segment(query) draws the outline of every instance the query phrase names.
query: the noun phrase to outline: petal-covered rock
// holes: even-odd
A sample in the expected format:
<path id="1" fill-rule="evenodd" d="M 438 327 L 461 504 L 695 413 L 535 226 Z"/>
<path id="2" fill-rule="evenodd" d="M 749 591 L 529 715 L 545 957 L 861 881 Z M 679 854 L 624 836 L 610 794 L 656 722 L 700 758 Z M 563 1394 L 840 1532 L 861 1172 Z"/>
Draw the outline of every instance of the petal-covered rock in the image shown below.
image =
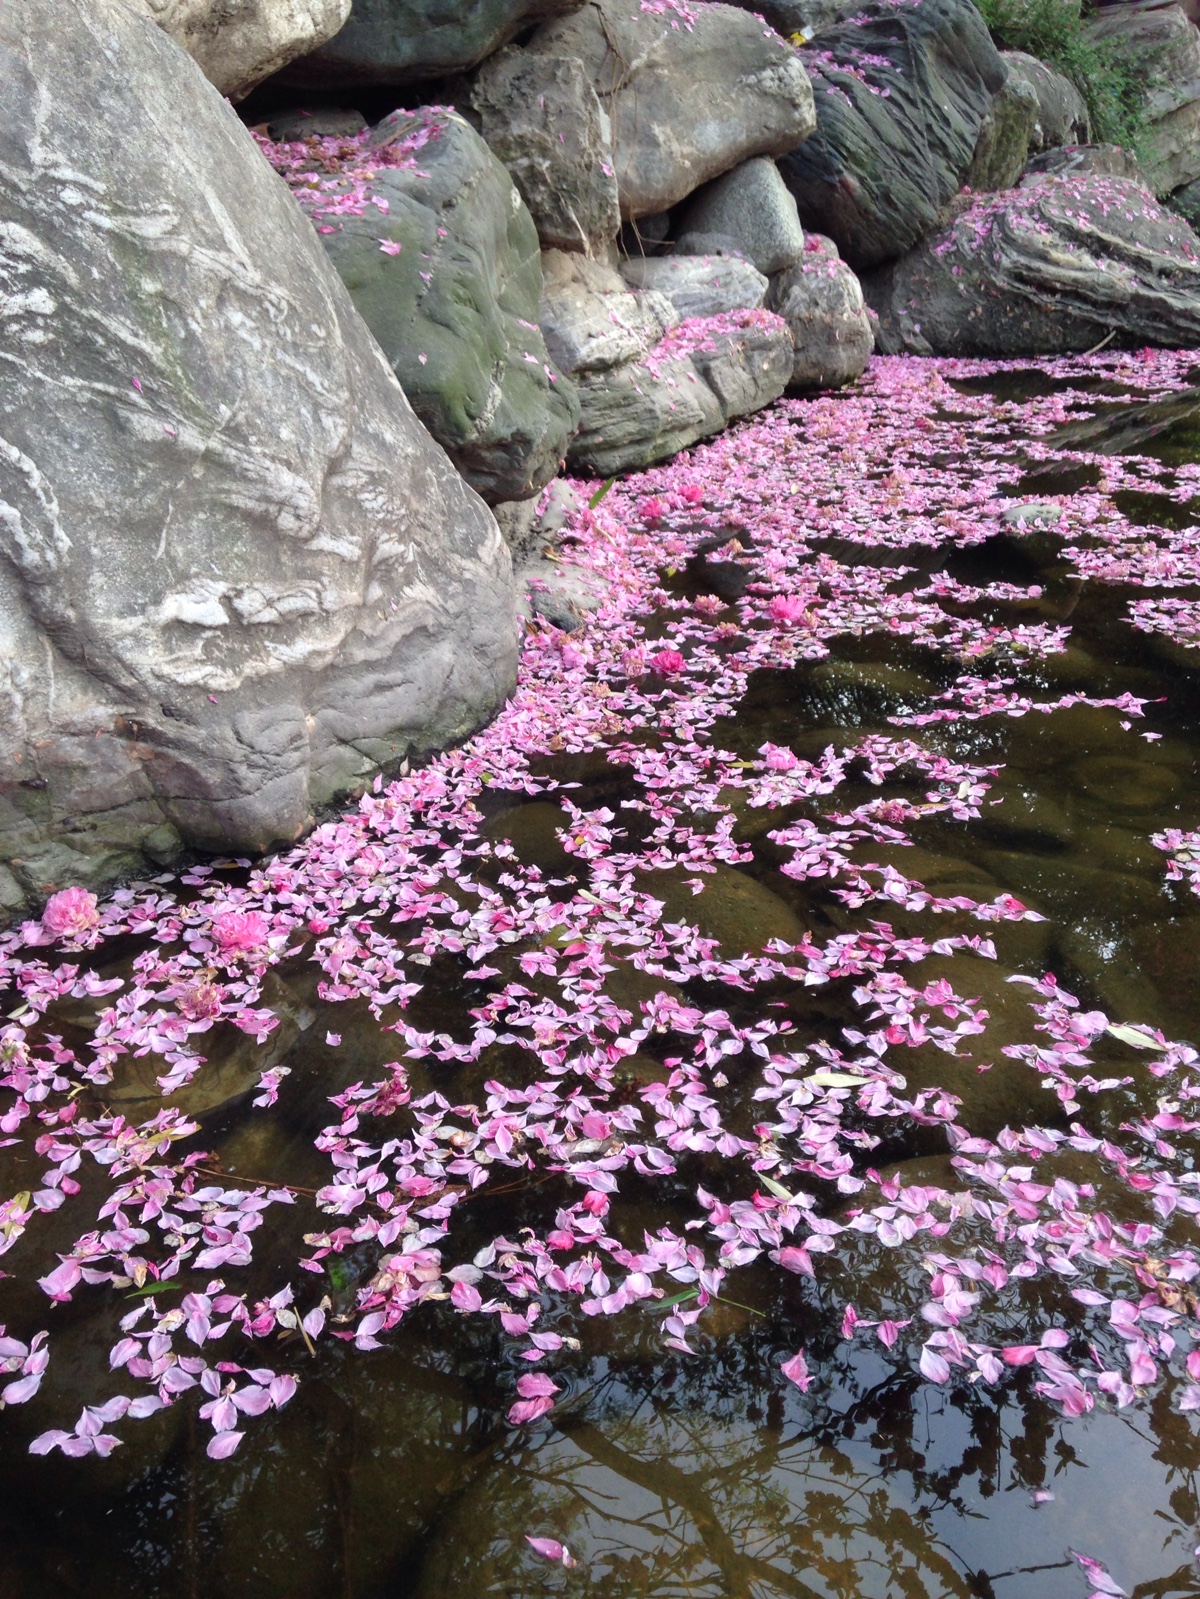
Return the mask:
<path id="1" fill-rule="evenodd" d="M 263 146 L 315 220 L 329 255 L 417 413 L 472 487 L 491 502 L 533 495 L 556 474 L 578 413 L 572 390 L 550 366 L 536 322 L 541 281 L 538 241 L 532 220 L 504 167 L 465 119 L 439 107 L 396 112 L 369 135 L 319 145 Z M 314 205 L 313 179 L 330 181 Z"/>
<path id="2" fill-rule="evenodd" d="M 841 259 L 832 241 L 810 233 L 802 261 L 772 279 L 767 305 L 787 322 L 793 337 L 795 352 L 789 387 L 802 390 L 840 387 L 857 378 L 865 368 L 874 347 L 874 334 L 857 277 Z"/>
<path id="3" fill-rule="evenodd" d="M 472 69 L 532 24 L 574 9 L 579 0 L 475 0 L 447 5 L 440 0 L 354 0 L 351 18 L 332 41 L 289 67 L 285 81 L 306 87 L 332 89 L 371 85 L 405 85 Z"/>
<path id="4" fill-rule="evenodd" d="M 598 0 L 572 16 L 542 25 L 526 48 L 532 52 L 579 58 L 611 121 L 612 148 L 622 217 L 635 218 L 668 210 L 701 185 L 756 155 L 774 155 L 792 149 L 811 133 L 815 125 L 811 88 L 795 51 L 755 17 L 732 6 L 697 0 L 684 10 L 645 7 L 637 10 L 613 0 Z"/>
<path id="5" fill-rule="evenodd" d="M 912 5 L 896 6 L 870 0 L 860 15 L 822 34 L 819 45 L 799 52 L 814 84 L 819 132 L 780 162 L 781 171 L 796 198 L 804 225 L 831 236 L 853 268 L 863 270 L 902 255 L 935 226 L 943 207 L 958 193 L 969 168 L 994 94 L 1005 81 L 1005 68 L 976 7 L 967 0 L 918 0 Z"/>
<path id="6" fill-rule="evenodd" d="M 225 0 L 129 0 L 134 8 L 152 19 L 193 57 L 211 83 L 232 99 L 239 100 L 264 79 L 334 38 L 350 14 L 352 0 L 243 0 L 232 6 Z"/>
<path id="7" fill-rule="evenodd" d="M 677 228 L 678 249 L 685 253 L 703 253 L 712 237 L 731 239 L 747 259 L 768 276 L 795 264 L 804 252 L 804 236 L 794 199 L 780 175 L 774 161 L 759 156 L 711 183 L 691 198 L 680 216 Z"/>
<path id="8" fill-rule="evenodd" d="M 1200 342 L 1200 241 L 1183 219 L 1161 209 L 1143 186 L 1121 178 L 1044 176 L 1002 194 L 979 197 L 964 206 L 950 225 L 895 264 L 863 281 L 866 297 L 879 315 L 878 344 L 885 353 L 998 356 L 1046 354 L 1090 348 L 1115 330 L 1123 344 L 1191 347 Z"/>
<path id="9" fill-rule="evenodd" d="M 616 180 L 612 166 L 610 122 L 579 59 L 522 51 L 514 45 L 486 61 L 472 84 L 472 103 L 480 118 L 483 137 L 512 177 L 533 218 L 542 247 L 598 253 L 615 239 L 620 225 Z"/>
<path id="10" fill-rule="evenodd" d="M 5 750 L 0 779 L 0 852 L 31 895 L 142 868 L 143 839 L 255 851 L 303 830 L 315 806 L 364 781 L 380 764 L 460 735 L 492 713 L 514 680 L 516 641 L 510 562 L 492 518 L 420 426 L 305 220 L 200 70 L 164 35 L 114 0 L 30 0 L 0 13 L 1 135 L 6 152 L 0 290 L 10 311 L 9 346 L 22 352 L 0 391 L 3 570 Z M 163 128 L 189 130 L 164 160 Z"/>

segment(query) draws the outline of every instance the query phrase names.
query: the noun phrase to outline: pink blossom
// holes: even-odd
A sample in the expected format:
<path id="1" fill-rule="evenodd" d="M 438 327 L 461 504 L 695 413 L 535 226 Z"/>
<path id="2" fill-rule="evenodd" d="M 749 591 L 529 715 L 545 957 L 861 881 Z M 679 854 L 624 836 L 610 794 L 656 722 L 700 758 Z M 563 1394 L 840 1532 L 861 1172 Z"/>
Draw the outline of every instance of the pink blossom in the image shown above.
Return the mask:
<path id="1" fill-rule="evenodd" d="M 42 913 L 42 926 L 48 934 L 57 937 L 78 936 L 95 928 L 99 922 L 98 902 L 95 894 L 80 887 L 71 887 L 60 891 L 50 897 Z"/>

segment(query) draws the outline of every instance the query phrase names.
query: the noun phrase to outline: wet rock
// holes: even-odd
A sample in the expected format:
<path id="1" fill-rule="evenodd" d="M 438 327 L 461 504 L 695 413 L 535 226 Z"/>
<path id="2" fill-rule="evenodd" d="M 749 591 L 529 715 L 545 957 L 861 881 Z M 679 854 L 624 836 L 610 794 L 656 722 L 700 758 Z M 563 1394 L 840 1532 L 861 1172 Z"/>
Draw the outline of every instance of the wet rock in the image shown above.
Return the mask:
<path id="1" fill-rule="evenodd" d="M 759 156 L 710 183 L 693 195 L 684 207 L 677 221 L 677 251 L 682 254 L 702 254 L 714 247 L 709 240 L 728 240 L 767 277 L 794 265 L 804 254 L 804 236 L 794 200 L 773 160 Z"/>
<path id="2" fill-rule="evenodd" d="M 1169 769 L 1156 763 L 1108 755 L 1088 757 L 1076 763 L 1071 772 L 1072 780 L 1085 795 L 1096 804 L 1127 810 L 1157 809 L 1163 806 L 1181 791 L 1180 777 Z"/>
<path id="3" fill-rule="evenodd" d="M 327 45 L 291 65 L 284 81 L 307 87 L 329 89 L 366 86 L 409 84 L 470 70 L 533 23 L 573 9 L 578 0 L 475 0 L 471 5 L 446 7 L 435 0 L 355 0 L 350 20 Z"/>
<path id="4" fill-rule="evenodd" d="M 1034 154 L 1066 145 L 1088 144 L 1090 136 L 1089 116 L 1083 96 L 1071 80 L 1031 55 L 1018 51 L 1002 51 L 1002 57 L 1009 70 L 1010 80 L 1018 77 L 1032 88 L 1038 100 L 1038 115 L 1030 136 L 1029 149 Z"/>
<path id="5" fill-rule="evenodd" d="M 133 8 L 152 19 L 193 57 L 204 74 L 220 92 L 237 102 L 260 82 L 335 37 L 352 10 L 349 0 L 242 0 L 232 7 L 221 0 L 128 0 Z"/>
<path id="6" fill-rule="evenodd" d="M 325 257 L 316 234 L 266 166 L 246 131 L 174 43 L 114 0 L 84 7 L 35 0 L 0 15 L 0 47 L 7 52 L 1 135 L 22 180 L 4 191 L 5 248 L 0 277 L 23 358 L 0 392 L 0 427 L 9 443 L 0 496 L 17 510 L 2 580 L 7 637 L 2 678 L 11 720 L 0 776 L 0 856 L 29 895 L 141 868 L 140 840 L 169 826 L 190 846 L 250 853 L 299 834 L 315 807 L 363 782 L 396 751 L 440 745 L 485 721 L 514 681 L 517 637 L 509 561 L 492 519 L 421 428 Z M 160 130 L 187 125 L 188 160 L 163 161 Z M 70 167 L 77 189 L 49 175 Z"/>
<path id="7" fill-rule="evenodd" d="M 995 95 L 982 123 L 972 161 L 966 176 L 966 185 L 975 192 L 1007 189 L 1015 184 L 1024 169 L 1040 112 L 1038 94 L 1023 76 L 1010 70 L 1005 82 Z"/>
<path id="8" fill-rule="evenodd" d="M 795 51 L 749 14 L 729 5 L 705 4 L 686 28 L 673 25 L 675 19 L 659 12 L 632 10 L 615 0 L 598 0 L 572 16 L 542 25 L 525 48 L 532 53 L 579 58 L 611 120 L 612 154 L 622 218 L 663 213 L 702 185 L 755 156 L 779 154 L 797 146 L 815 126 L 811 88 Z"/>
<path id="9" fill-rule="evenodd" d="M 483 138 L 511 175 L 532 216 L 542 248 L 600 254 L 615 239 L 620 225 L 616 182 L 611 163 L 611 130 L 608 116 L 578 58 L 523 51 L 513 45 L 487 60 L 472 82 L 471 104 L 480 117 Z"/>
<path id="10" fill-rule="evenodd" d="M 539 245 L 532 221 L 504 168 L 478 134 L 460 116 L 430 113 L 438 131 L 422 150 L 418 169 L 379 168 L 369 191 L 387 205 L 386 213 L 344 217 L 338 231 L 322 236 L 329 255 L 422 421 L 473 488 L 489 501 L 520 499 L 536 493 L 557 473 L 578 414 L 573 390 L 548 367 L 545 346 L 535 327 L 541 282 Z M 397 112 L 376 129 L 371 142 L 379 147 L 410 132 L 416 118 Z M 380 249 L 381 238 L 402 246 L 395 255 Z"/>
<path id="11" fill-rule="evenodd" d="M 165 1097 L 157 1079 L 171 1069 L 166 1061 L 153 1055 L 123 1055 L 114 1067 L 112 1081 L 104 1090 L 105 1099 L 133 1124 L 149 1120 L 169 1105 L 189 1117 L 204 1117 L 227 1106 L 256 1089 L 263 1072 L 281 1063 L 301 1033 L 312 1025 L 316 1017 L 311 995 L 300 985 L 295 989 L 273 972 L 265 976 L 258 1008 L 269 1009 L 279 1020 L 263 1044 L 229 1023 L 219 1023 L 207 1033 L 192 1035 L 192 1048 L 205 1060 L 190 1082 Z"/>
<path id="12" fill-rule="evenodd" d="M 1181 5 L 1148 4 L 1143 0 L 1130 4 L 1101 7 L 1087 19 L 1085 27 L 1088 37 L 1111 46 L 1146 86 L 1142 112 L 1148 124 L 1143 140 L 1143 162 L 1149 183 L 1156 193 L 1163 194 L 1200 177 L 1200 33 Z"/>
<path id="13" fill-rule="evenodd" d="M 561 807 L 550 801 L 534 801 L 515 808 L 489 820 L 480 831 L 496 845 L 507 841 L 519 861 L 525 865 L 538 867 L 545 877 L 581 876 L 587 868 L 566 850 L 558 834 L 569 826 L 569 819 Z"/>
<path id="14" fill-rule="evenodd" d="M 1033 529 L 1057 527 L 1062 519 L 1063 507 L 1054 502 L 1030 501 L 1007 507 L 1001 514 L 1001 519 L 1006 525 L 1023 532 Z"/>
<path id="15" fill-rule="evenodd" d="M 1200 242 L 1182 220 L 1160 209 L 1143 187 L 1117 178 L 1046 176 L 1005 194 L 968 200 L 945 229 L 931 235 L 900 261 L 863 281 L 866 299 L 879 315 L 878 347 L 886 353 L 1004 357 L 1088 349 L 1114 330 L 1122 343 L 1188 346 L 1200 340 Z"/>
<path id="16" fill-rule="evenodd" d="M 621 267 L 621 277 L 635 291 L 652 290 L 667 299 L 681 318 L 716 316 L 732 310 L 758 308 L 765 303 L 769 281 L 750 261 L 732 257 L 684 254 L 627 260 Z"/>
<path id="17" fill-rule="evenodd" d="M 1029 896 L 1052 915 L 1065 921 L 1088 916 L 1099 910 L 1109 918 L 1137 920 L 1153 916 L 1163 910 L 1162 892 L 1146 878 L 1125 872 L 1109 871 L 1059 857 L 986 849 L 979 856 L 1005 888 L 1023 900 Z"/>
<path id="18" fill-rule="evenodd" d="M 698 928 L 704 936 L 717 940 L 722 955 L 733 958 L 747 952 L 760 953 L 769 940 L 778 939 L 790 944 L 801 941 L 805 928 L 788 905 L 770 889 L 735 868 L 718 864 L 715 871 L 695 874 L 674 870 L 655 870 L 639 875 L 636 887 L 664 903 L 663 922 L 684 921 Z M 696 894 L 685 879 L 694 876 L 703 882 L 703 888 Z"/>
<path id="19" fill-rule="evenodd" d="M 819 48 L 799 52 L 816 85 L 817 134 L 781 161 L 781 172 L 796 198 L 803 224 L 831 236 L 850 265 L 858 272 L 902 255 L 935 227 L 943 207 L 958 193 L 970 166 L 993 96 L 1005 82 L 1005 69 L 978 11 L 965 0 L 921 0 L 901 8 L 873 2 L 860 10 L 860 15 L 823 33 Z"/>
<path id="20" fill-rule="evenodd" d="M 953 957 L 932 956 L 905 973 L 913 986 L 945 979 L 961 999 L 979 998 L 989 1014 L 984 1033 L 966 1038 L 953 1056 L 931 1044 L 889 1049 L 887 1064 L 904 1075 L 909 1097 L 921 1090 L 941 1088 L 957 1095 L 962 1102 L 957 1121 L 976 1136 L 994 1138 L 1005 1126 L 1056 1125 L 1064 1118 L 1056 1094 L 1042 1087 L 1039 1071 L 1002 1053 L 1005 1045 L 1037 1043 L 1043 1036 L 1033 1030 L 1037 1017 L 1030 1008 L 1031 991 L 1024 985 L 1010 983 L 1011 971 L 997 963 L 964 955 Z M 945 1018 L 931 1008 L 931 1019 L 944 1024 Z"/>
<path id="21" fill-rule="evenodd" d="M 792 334 L 795 352 L 789 387 L 800 391 L 840 387 L 860 377 L 874 348 L 874 332 L 857 278 L 840 259 L 835 244 L 819 235 L 809 234 L 803 260 L 773 278 L 767 301 L 768 308 L 784 318 Z"/>

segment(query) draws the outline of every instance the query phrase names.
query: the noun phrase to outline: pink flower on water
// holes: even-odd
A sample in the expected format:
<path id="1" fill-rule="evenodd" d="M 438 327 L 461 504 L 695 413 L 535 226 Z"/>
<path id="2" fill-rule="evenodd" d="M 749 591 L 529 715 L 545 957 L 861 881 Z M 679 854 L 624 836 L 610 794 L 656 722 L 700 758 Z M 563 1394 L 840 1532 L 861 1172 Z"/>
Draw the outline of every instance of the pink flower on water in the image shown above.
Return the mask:
<path id="1" fill-rule="evenodd" d="M 526 1535 L 526 1541 L 536 1553 L 544 1558 L 561 1564 L 568 1569 L 575 1567 L 578 1563 L 567 1547 L 557 1540 Z"/>
<path id="2" fill-rule="evenodd" d="M 664 514 L 665 506 L 661 500 L 654 496 L 645 498 L 639 505 L 639 514 L 644 523 L 649 524 L 660 522 Z"/>
<path id="3" fill-rule="evenodd" d="M 807 1391 L 811 1379 L 804 1352 L 803 1349 L 789 1360 L 781 1364 L 781 1369 L 784 1375 L 802 1391 Z"/>
<path id="4" fill-rule="evenodd" d="M 760 747 L 760 751 L 763 755 L 765 764 L 769 770 L 786 771 L 794 769 L 798 764 L 798 759 L 790 749 L 767 743 Z"/>
<path id="5" fill-rule="evenodd" d="M 651 670 L 663 676 L 675 675 L 682 671 L 685 665 L 685 659 L 679 651 L 670 648 L 661 650 L 654 655 L 650 657 L 648 664 Z"/>
<path id="6" fill-rule="evenodd" d="M 804 600 L 795 595 L 775 595 L 768 604 L 768 614 L 771 620 L 782 626 L 793 626 L 804 620 L 806 613 L 806 605 Z"/>
<path id="7" fill-rule="evenodd" d="M 71 887 L 57 893 L 50 898 L 43 911 L 41 921 L 46 932 L 57 937 L 78 936 L 94 928 L 99 922 L 98 904 L 96 895 L 79 887 Z"/>
<path id="8" fill-rule="evenodd" d="M 262 913 L 256 911 L 244 912 L 229 911 L 219 914 L 213 921 L 213 936 L 218 948 L 225 954 L 233 954 L 249 952 L 259 949 L 266 943 L 270 930 L 268 921 Z"/>

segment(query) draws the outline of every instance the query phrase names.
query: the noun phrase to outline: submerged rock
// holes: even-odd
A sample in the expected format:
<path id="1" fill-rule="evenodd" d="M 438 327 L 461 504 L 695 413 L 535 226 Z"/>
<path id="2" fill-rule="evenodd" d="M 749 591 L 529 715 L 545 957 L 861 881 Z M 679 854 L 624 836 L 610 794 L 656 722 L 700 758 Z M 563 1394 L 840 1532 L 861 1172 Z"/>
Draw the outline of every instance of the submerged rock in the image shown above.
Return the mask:
<path id="1" fill-rule="evenodd" d="M 531 53 L 578 58 L 611 120 L 612 153 L 622 218 L 634 218 L 667 210 L 703 184 L 754 156 L 779 154 L 797 146 L 815 126 L 812 91 L 795 50 L 753 17 L 732 6 L 714 3 L 700 6 L 685 27 L 667 13 L 648 7 L 633 11 L 616 0 L 597 0 L 574 15 L 542 26 L 525 48 Z"/>
<path id="2" fill-rule="evenodd" d="M 958 193 L 968 171 L 994 96 L 1006 80 L 1004 65 L 976 8 L 966 0 L 919 0 L 902 8 L 871 0 L 855 18 L 825 32 L 818 47 L 799 52 L 816 85 L 817 134 L 780 162 L 781 170 L 798 203 L 802 223 L 832 237 L 851 266 L 861 271 L 902 255 L 934 227 L 944 206 Z"/>
<path id="3" fill-rule="evenodd" d="M 418 422 L 305 220 L 260 157 L 245 130 L 181 50 L 115 0 L 32 0 L 0 15 L 6 89 L 0 120 L 12 181 L 0 201 L 5 227 L 0 279 L 21 359 L 0 391 L 0 423 L 9 451 L 0 466 L 7 559 L 4 570 L 6 746 L 0 773 L 0 855 L 28 895 L 144 868 L 142 841 L 254 852 L 298 835 L 317 806 L 366 781 L 379 765 L 460 736 L 493 713 L 514 680 L 517 644 L 510 562 L 493 520 Z M 163 161 L 161 129 L 187 125 L 177 159 Z"/>
<path id="4" fill-rule="evenodd" d="M 716 939 L 725 958 L 760 952 L 769 941 L 777 939 L 791 945 L 802 941 L 805 929 L 791 907 L 770 889 L 740 870 L 719 864 L 712 870 L 697 874 L 673 870 L 655 870 L 639 875 L 636 887 L 663 902 L 663 922 L 686 922 L 696 927 L 704 937 Z M 698 891 L 686 879 L 695 876 L 702 885 Z"/>
<path id="5" fill-rule="evenodd" d="M 866 298 L 879 315 L 878 344 L 882 352 L 996 357 L 1087 350 L 1114 331 L 1123 345 L 1191 346 L 1200 341 L 1200 241 L 1183 220 L 1161 209 L 1142 186 L 1119 178 L 1045 176 L 1007 193 L 970 200 L 943 231 L 932 235 L 900 261 L 863 281 Z"/>

